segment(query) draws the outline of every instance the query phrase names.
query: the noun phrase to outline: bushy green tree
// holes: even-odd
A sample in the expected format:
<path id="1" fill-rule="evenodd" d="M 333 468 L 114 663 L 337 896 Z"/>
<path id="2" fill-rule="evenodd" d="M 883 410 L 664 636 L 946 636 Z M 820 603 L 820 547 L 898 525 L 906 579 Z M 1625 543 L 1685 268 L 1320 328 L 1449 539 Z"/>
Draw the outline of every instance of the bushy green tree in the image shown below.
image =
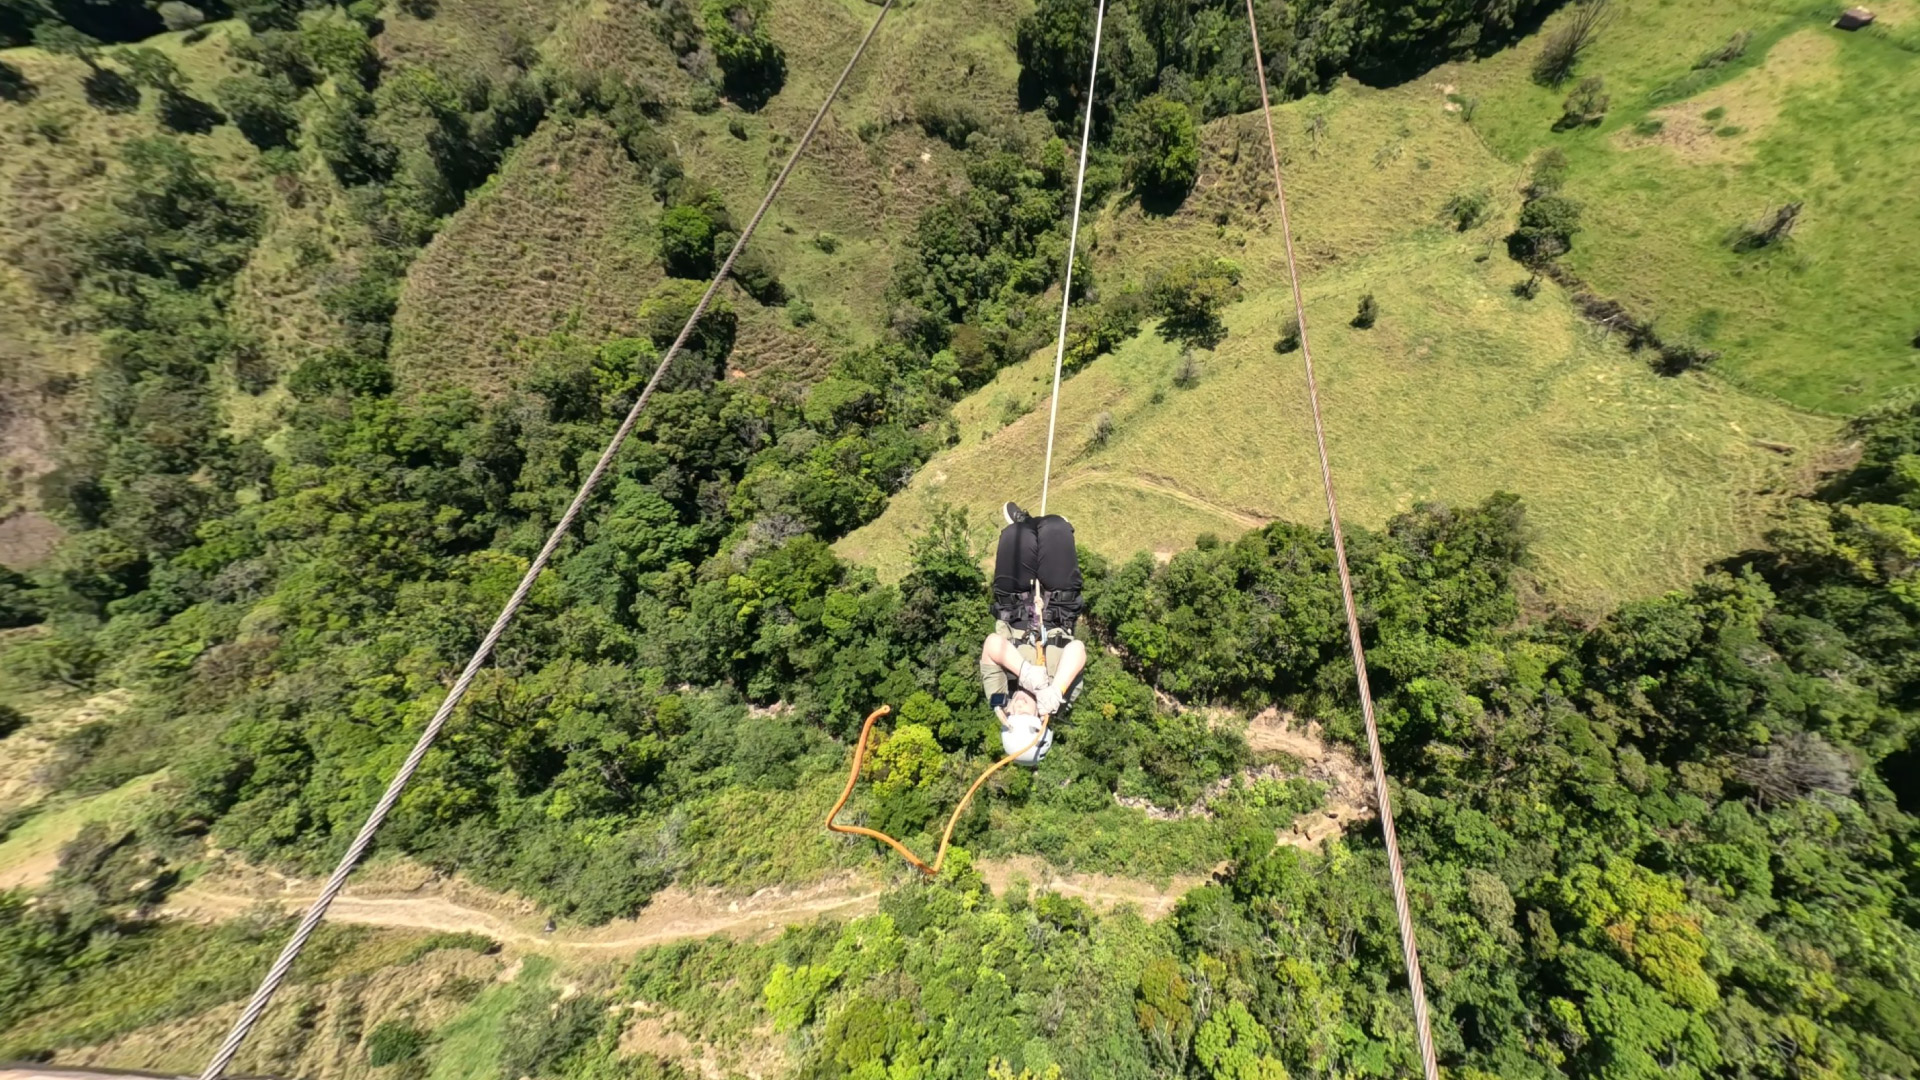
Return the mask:
<path id="1" fill-rule="evenodd" d="M 1161 204 L 1174 204 L 1183 199 L 1197 178 L 1200 161 L 1198 135 L 1192 112 L 1186 105 L 1158 94 L 1140 100 L 1127 114 L 1119 138 L 1127 153 L 1125 176 L 1142 197 Z"/>
<path id="2" fill-rule="evenodd" d="M 1506 239 L 1510 255 L 1518 261 L 1529 263 L 1548 262 L 1571 249 L 1573 236 L 1581 229 L 1581 204 L 1561 195 L 1544 195 L 1530 200 L 1523 206 L 1517 229 Z"/>
<path id="3" fill-rule="evenodd" d="M 291 147 L 301 124 L 293 108 L 299 92 L 283 79 L 249 75 L 239 75 L 223 79 L 215 88 L 216 99 L 245 137 L 259 150 Z"/>
<path id="4" fill-rule="evenodd" d="M 784 52 L 767 34 L 765 25 L 771 0 L 701 0 L 701 21 L 709 46 L 720 69 L 727 94 L 744 108 L 758 109 L 784 86 L 786 67 Z"/>
<path id="5" fill-rule="evenodd" d="M 1239 267 L 1227 260 L 1201 257 L 1178 264 L 1150 278 L 1145 291 L 1149 310 L 1161 318 L 1163 337 L 1211 349 L 1226 333 L 1219 314 L 1241 296 Z"/>

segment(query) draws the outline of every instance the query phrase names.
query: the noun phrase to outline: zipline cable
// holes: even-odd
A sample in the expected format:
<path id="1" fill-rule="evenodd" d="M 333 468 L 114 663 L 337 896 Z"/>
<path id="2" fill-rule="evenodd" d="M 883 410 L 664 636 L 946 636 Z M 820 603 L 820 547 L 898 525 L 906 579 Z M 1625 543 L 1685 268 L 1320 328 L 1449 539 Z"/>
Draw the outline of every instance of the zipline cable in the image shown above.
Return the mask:
<path id="1" fill-rule="evenodd" d="M 1419 1048 L 1426 1080 L 1438 1080 L 1439 1074 L 1425 992 L 1367 672 L 1365 658 L 1327 448 L 1290 225 L 1253 0 L 1245 0 L 1264 120 L 1268 136 L 1282 233 L 1317 448 L 1359 697 L 1362 707 L 1405 964 L 1413 1006 Z"/>
<path id="2" fill-rule="evenodd" d="M 1090 143 L 1104 14 L 1105 0 L 1096 0 L 1096 14 L 1082 140 L 1080 144 L 1068 250 L 1054 365 L 1040 512 L 1040 516 L 1046 516 L 1063 365 L 1064 349 L 1068 325 L 1074 264 L 1085 174 Z"/>
<path id="3" fill-rule="evenodd" d="M 1000 769 L 1038 747 L 1046 736 L 1052 716 L 1045 716 L 1032 742 L 1020 750 L 1003 756 L 975 779 L 950 816 L 932 863 L 923 860 L 893 836 L 861 826 L 840 824 L 835 820 L 851 797 L 864 763 L 871 730 L 876 720 L 891 710 L 884 704 L 865 718 L 844 790 L 826 817 L 824 825 L 830 831 L 870 838 L 887 844 L 925 875 L 936 876 L 943 865 L 955 827 L 980 787 Z M 1087 99 L 1077 169 L 1056 352 L 1039 517 L 1045 517 L 1055 436 L 1074 262 L 1094 108 L 1104 16 L 1105 0 L 1096 0 L 1096 16 L 1087 89 Z M 1034 626 L 1043 627 L 1042 606 L 1036 587 Z M 1045 665 L 1045 636 L 1043 628 L 1036 652 Z"/>
<path id="4" fill-rule="evenodd" d="M 285 977 L 372 842 L 375 834 L 395 805 L 427 753 L 530 592 L 535 583 L 637 423 L 640 414 L 682 348 L 788 178 L 892 6 L 894 0 L 885 0 L 871 25 L 686 322 L 487 633 L 339 863 L 204 1071 L 200 1080 L 218 1080 L 272 1000 Z"/>

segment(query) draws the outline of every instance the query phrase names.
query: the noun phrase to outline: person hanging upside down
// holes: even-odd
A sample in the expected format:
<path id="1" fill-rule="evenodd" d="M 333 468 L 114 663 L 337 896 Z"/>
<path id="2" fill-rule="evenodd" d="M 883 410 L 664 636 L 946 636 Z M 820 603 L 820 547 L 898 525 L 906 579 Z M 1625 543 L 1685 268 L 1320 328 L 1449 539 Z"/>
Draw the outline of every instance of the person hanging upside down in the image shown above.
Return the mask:
<path id="1" fill-rule="evenodd" d="M 1072 636 L 1081 608 L 1081 580 L 1072 525 L 1056 514 L 1033 519 L 1011 501 L 1003 507 L 1007 525 L 999 539 L 993 580 L 995 631 L 984 640 L 979 663 L 983 689 L 1000 722 L 1003 747 L 1011 755 L 1032 745 L 1045 717 L 1057 717 L 1080 693 L 1080 676 L 1088 660 L 1084 644 Z M 1040 743 L 1016 759 L 1020 764 L 1037 765 L 1051 748 L 1054 732 L 1049 724 Z M 1036 583 L 1041 603 L 1036 620 Z M 1039 662 L 1043 643 L 1045 663 Z"/>

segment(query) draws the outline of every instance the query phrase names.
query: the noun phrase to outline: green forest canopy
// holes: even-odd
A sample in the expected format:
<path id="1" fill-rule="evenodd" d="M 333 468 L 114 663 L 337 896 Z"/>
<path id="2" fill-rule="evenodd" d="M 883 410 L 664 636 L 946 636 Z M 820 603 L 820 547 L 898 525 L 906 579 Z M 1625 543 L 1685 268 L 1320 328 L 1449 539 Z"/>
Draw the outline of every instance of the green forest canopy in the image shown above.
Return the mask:
<path id="1" fill-rule="evenodd" d="M 227 434 L 213 385 L 250 347 L 229 313 L 233 277 L 259 242 L 266 211 L 177 138 L 128 143 L 112 196 L 80 221 L 75 298 L 107 343 L 90 425 L 67 446 L 56 492 L 76 531 L 46 573 L 0 578 L 0 616 L 43 628 L 7 648 L 7 665 L 30 680 L 136 691 L 132 719 L 68 736 L 54 778 L 71 791 L 103 790 L 168 763 L 169 790 L 129 837 L 88 836 L 45 896 L 0 896 L 0 1030 L 149 947 L 155 928 L 124 911 L 157 903 L 204 841 L 302 872 L 330 866 L 648 373 L 678 320 L 608 343 L 551 335 L 508 397 L 487 402 L 460 388 L 395 398 L 385 354 L 398 285 L 419 246 L 534 125 L 602 117 L 659 195 L 668 270 L 695 274 L 732 223 L 722 199 L 683 176 L 651 103 L 627 85 L 530 70 L 459 88 L 422 67 L 382 73 L 336 42 L 264 10 L 234 115 L 258 115 L 262 153 L 286 153 L 290 114 L 374 237 L 324 303 L 340 342 L 286 377 L 291 401 L 276 445 Z M 1592 626 L 1520 617 L 1514 577 L 1526 564 L 1525 508 L 1511 495 L 1467 507 L 1424 506 L 1352 539 L 1352 556 L 1443 1060 L 1467 1077 L 1898 1077 L 1920 1074 L 1920 871 L 1913 741 L 1920 689 L 1920 406 L 1860 420 L 1861 461 L 1794 507 L 1763 549 L 1727 561 L 1690 590 L 1627 605 Z M 817 384 L 720 380 L 733 339 L 732 309 L 717 308 L 382 838 L 383 848 L 536 897 L 560 915 L 591 923 L 630 913 L 688 869 L 746 849 L 718 808 L 834 770 L 859 716 L 882 701 L 956 764 L 866 795 L 869 818 L 906 834 L 926 828 L 995 741 L 972 669 L 987 599 L 963 515 L 941 515 L 898 586 L 836 559 L 827 543 L 870 519 L 943 440 L 950 403 L 1030 346 L 1027 317 L 1060 262 L 1067 145 L 999 135 L 966 142 L 966 185 L 926 211 L 895 269 L 896 335 L 839 356 Z M 1250 807 L 1218 814 L 1193 859 L 1224 852 L 1230 868 L 1157 925 L 1020 889 L 992 898 L 961 854 L 942 881 L 900 887 L 866 920 L 794 930 L 774 944 L 688 943 L 645 955 L 623 991 L 700 1015 L 764 1017 L 799 1040 L 807 1076 L 981 1076 L 997 1065 L 1077 1076 L 1398 1076 L 1414 1069 L 1410 1019 L 1376 837 L 1362 833 L 1316 854 L 1274 845 L 1273 818 Z M 1084 564 L 1097 661 L 1046 771 L 998 790 L 962 827 L 964 845 L 1075 858 L 1063 822 L 1108 809 L 1117 793 L 1178 807 L 1251 761 L 1245 742 L 1155 698 L 1306 712 L 1355 739 L 1341 607 L 1323 530 L 1283 522 L 1172 558 Z M 1118 10 L 1110 171 L 1165 193 L 1168 170 L 1118 166 L 1141 147 L 1176 166 L 1186 137 L 1172 102 L 1214 117 L 1249 104 L 1231 5 L 1161 2 Z M 1265 7 L 1282 91 L 1467 48 L 1526 14 L 1525 5 Z M 1026 78 L 1051 110 L 1070 109 L 1077 5 L 1048 1 L 1019 27 Z M 521 1063 L 531 1075 L 598 1075 L 614 1048 L 591 1000 Z M 727 32 L 721 91 L 785 70 L 755 19 L 708 5 L 704 25 Z M 1031 833 L 995 836 L 986 825 L 1018 815 Z M 1115 301 L 1103 312 L 1133 326 L 1147 313 Z M 792 707 L 747 723 L 748 705 Z"/>

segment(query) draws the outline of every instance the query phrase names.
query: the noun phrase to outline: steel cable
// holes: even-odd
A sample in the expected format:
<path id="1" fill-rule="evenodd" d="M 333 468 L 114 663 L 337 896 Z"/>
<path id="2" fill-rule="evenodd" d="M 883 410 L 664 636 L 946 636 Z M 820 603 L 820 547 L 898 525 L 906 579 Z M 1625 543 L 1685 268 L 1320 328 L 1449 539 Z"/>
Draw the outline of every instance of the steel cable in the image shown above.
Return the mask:
<path id="1" fill-rule="evenodd" d="M 689 337 L 820 126 L 829 109 L 891 8 L 894 0 L 885 0 L 875 19 L 686 322 L 483 639 L 349 847 L 204 1071 L 200 1080 L 218 1080 L 249 1035 L 369 846 L 441 731 L 466 694 L 474 680 L 638 421 L 640 414 Z"/>
<path id="2" fill-rule="evenodd" d="M 1247 10 L 1263 116 L 1268 136 L 1282 234 L 1318 454 L 1359 697 L 1361 702 L 1403 953 L 1413 1007 L 1418 1044 L 1426 1080 L 1439 1080 L 1439 1071 L 1430 1026 L 1429 1013 L 1395 827 L 1351 579 L 1328 454 L 1289 219 L 1279 154 L 1275 135 L 1253 0 L 1247 0 Z"/>

